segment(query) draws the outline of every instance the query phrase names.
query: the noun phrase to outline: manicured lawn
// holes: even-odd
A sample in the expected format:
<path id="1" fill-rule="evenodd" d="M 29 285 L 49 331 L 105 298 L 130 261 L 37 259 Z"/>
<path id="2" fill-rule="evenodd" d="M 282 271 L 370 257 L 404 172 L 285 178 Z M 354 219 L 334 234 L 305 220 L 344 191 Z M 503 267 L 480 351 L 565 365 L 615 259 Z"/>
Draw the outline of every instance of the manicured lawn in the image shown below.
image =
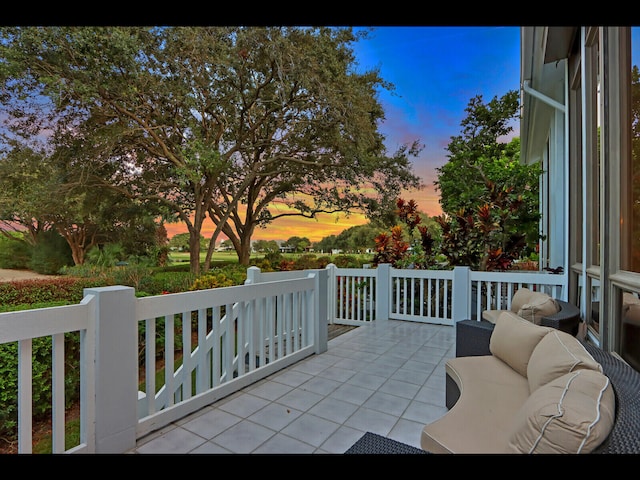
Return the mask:
<path id="1" fill-rule="evenodd" d="M 212 256 L 212 263 L 214 264 L 220 262 L 226 263 L 233 262 L 238 262 L 238 258 L 236 253 L 233 251 L 228 252 L 215 252 Z M 169 257 L 172 262 L 177 263 L 189 263 L 189 252 L 170 252 Z M 206 256 L 206 252 L 200 252 L 200 262 L 204 262 Z M 258 255 L 255 257 L 262 257 L 262 255 Z"/>

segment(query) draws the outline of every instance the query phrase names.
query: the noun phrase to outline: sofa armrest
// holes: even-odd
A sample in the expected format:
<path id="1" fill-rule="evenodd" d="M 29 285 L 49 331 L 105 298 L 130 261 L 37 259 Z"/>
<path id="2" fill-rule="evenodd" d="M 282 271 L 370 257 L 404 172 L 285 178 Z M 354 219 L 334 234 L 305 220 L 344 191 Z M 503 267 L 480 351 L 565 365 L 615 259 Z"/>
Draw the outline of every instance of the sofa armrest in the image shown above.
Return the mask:
<path id="1" fill-rule="evenodd" d="M 456 322 L 456 357 L 490 355 L 489 344 L 491 335 L 495 326 L 494 324 L 485 320 L 464 320 Z"/>
<path id="2" fill-rule="evenodd" d="M 549 315 L 541 318 L 541 325 L 554 328 L 565 332 L 575 336 L 578 331 L 579 324 L 581 320 L 579 308 L 571 303 L 556 299 L 559 309 L 555 314 Z"/>
<path id="3" fill-rule="evenodd" d="M 614 425 L 612 430 L 608 437 L 593 453 L 615 454 L 640 454 L 640 401 L 640 373 L 612 353 L 607 352 L 588 342 L 582 342 L 586 349 L 603 368 L 603 372 L 610 380 L 614 389 L 616 401 L 616 409 Z"/>

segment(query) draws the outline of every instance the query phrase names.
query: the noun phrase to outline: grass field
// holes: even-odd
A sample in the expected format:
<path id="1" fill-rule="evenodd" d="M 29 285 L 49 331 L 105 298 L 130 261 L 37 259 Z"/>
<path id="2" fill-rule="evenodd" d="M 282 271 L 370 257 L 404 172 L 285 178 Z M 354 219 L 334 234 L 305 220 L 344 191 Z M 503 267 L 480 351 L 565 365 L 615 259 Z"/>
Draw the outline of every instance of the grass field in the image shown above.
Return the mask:
<path id="1" fill-rule="evenodd" d="M 237 254 L 233 251 L 227 252 L 215 252 L 212 256 L 212 265 L 219 263 L 229 263 L 238 262 Z M 189 263 L 189 252 L 170 252 L 169 257 L 172 263 Z M 360 259 L 364 262 L 371 262 L 373 255 L 369 254 L 347 254 Z M 292 254 L 288 253 L 283 255 L 283 257 L 289 259 L 294 259 L 304 254 Z M 263 254 L 253 254 L 250 259 L 259 259 L 263 257 Z M 204 262 L 206 254 L 205 252 L 201 252 L 200 257 L 200 262 Z M 326 254 L 316 254 L 318 257 L 328 255 Z"/>
<path id="2" fill-rule="evenodd" d="M 227 252 L 215 252 L 212 256 L 212 263 L 222 262 L 226 263 L 233 262 L 238 262 L 237 254 L 233 251 Z M 172 262 L 177 263 L 189 263 L 189 252 L 170 252 L 169 257 Z M 200 262 L 204 262 L 206 256 L 206 252 L 200 252 Z M 262 257 L 262 255 L 256 255 L 251 258 L 257 258 Z"/>

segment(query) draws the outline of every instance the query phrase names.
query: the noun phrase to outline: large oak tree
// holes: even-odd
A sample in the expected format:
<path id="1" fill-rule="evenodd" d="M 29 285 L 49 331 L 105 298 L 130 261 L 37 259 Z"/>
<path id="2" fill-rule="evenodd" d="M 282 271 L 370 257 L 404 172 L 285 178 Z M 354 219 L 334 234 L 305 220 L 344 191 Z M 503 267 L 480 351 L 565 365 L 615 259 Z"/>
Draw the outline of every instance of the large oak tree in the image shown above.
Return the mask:
<path id="1" fill-rule="evenodd" d="M 187 226 L 190 235 L 191 271 L 198 274 L 201 230 L 207 214 L 216 226 L 209 245 L 214 245 L 221 231 L 232 241 L 241 263 L 248 264 L 253 231 L 283 216 L 295 215 L 313 218 L 319 213 L 364 211 L 373 216 L 380 206 L 395 199 L 402 189 L 421 187 L 409 161 L 421 148 L 416 142 L 388 155 L 378 128 L 385 115 L 377 98 L 380 89 L 393 89 L 375 70 L 357 74 L 352 45 L 359 37 L 349 28 L 251 27 L 21 27 L 0 29 L 0 116 L 36 135 L 48 130 L 74 134 L 73 148 L 84 148 L 85 162 L 119 166 L 110 176 L 92 180 L 114 189 L 119 194 L 164 207 Z M 47 115 L 33 106 L 39 98 L 49 99 Z M 86 168 L 88 173 L 104 169 Z"/>

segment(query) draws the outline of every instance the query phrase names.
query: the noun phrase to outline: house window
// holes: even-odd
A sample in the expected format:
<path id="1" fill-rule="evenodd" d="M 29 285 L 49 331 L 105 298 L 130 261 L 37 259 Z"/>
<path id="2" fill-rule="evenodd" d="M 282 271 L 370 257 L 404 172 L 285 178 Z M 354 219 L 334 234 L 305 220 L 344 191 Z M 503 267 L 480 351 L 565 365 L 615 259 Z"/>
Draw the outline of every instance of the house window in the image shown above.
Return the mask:
<path id="1" fill-rule="evenodd" d="M 623 206 L 623 210 L 628 215 L 623 215 L 621 223 L 623 232 L 622 245 L 627 245 L 621 259 L 621 269 L 633 272 L 640 273 L 640 28 L 634 26 L 631 30 L 631 41 L 630 112 L 630 121 L 629 119 L 631 149 L 627 175 L 623 176 L 628 180 L 628 194 L 621 200 L 627 204 Z M 626 219 L 628 224 L 623 223 Z"/>
<path id="2" fill-rule="evenodd" d="M 620 353 L 623 359 L 629 363 L 635 370 L 640 370 L 640 298 L 637 292 L 622 291 L 622 301 L 620 307 L 621 326 L 620 331 Z"/>
<path id="3" fill-rule="evenodd" d="M 624 133 L 620 138 L 619 172 L 617 176 L 619 193 L 619 212 L 614 208 L 609 212 L 613 218 L 619 218 L 619 225 L 612 225 L 612 228 L 619 228 L 619 245 L 617 263 L 612 265 L 614 285 L 615 345 L 622 358 L 634 368 L 640 371 L 640 282 L 640 204 L 640 27 L 631 27 L 629 32 L 623 29 L 620 38 L 620 69 L 628 74 L 621 76 L 620 89 L 620 129 Z"/>

